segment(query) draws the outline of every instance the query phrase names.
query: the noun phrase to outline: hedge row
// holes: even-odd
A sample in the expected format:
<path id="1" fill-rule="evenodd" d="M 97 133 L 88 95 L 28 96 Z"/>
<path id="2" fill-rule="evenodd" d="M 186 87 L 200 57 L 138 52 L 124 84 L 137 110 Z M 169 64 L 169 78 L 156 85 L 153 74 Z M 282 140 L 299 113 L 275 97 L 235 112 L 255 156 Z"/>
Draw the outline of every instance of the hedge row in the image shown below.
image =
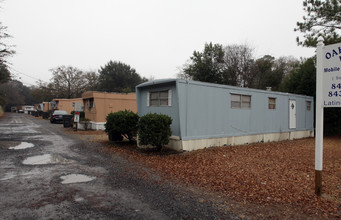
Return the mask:
<path id="1" fill-rule="evenodd" d="M 169 116 L 161 114 L 151 113 L 140 117 L 135 113 L 128 110 L 111 113 L 106 117 L 105 131 L 108 132 L 109 140 L 116 141 L 122 141 L 124 136 L 127 140 L 132 141 L 138 132 L 138 137 L 140 145 L 150 145 L 154 146 L 159 150 L 161 150 L 162 146 L 169 143 L 169 138 L 171 135 L 171 131 L 170 127 L 172 120 Z"/>

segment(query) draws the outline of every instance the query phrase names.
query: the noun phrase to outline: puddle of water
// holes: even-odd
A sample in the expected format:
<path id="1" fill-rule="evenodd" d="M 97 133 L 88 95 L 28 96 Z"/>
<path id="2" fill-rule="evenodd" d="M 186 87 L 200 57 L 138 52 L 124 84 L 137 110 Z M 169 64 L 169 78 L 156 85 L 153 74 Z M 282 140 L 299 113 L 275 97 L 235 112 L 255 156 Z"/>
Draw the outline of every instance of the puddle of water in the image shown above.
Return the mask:
<path id="1" fill-rule="evenodd" d="M 21 142 L 15 141 L 0 141 L 0 147 L 4 147 L 8 148 L 19 145 Z"/>
<path id="2" fill-rule="evenodd" d="M 83 182 L 88 182 L 93 180 L 97 178 L 95 177 L 91 177 L 86 175 L 78 174 L 72 174 L 68 175 L 59 177 L 64 181 L 60 182 L 63 184 L 78 183 Z"/>
<path id="3" fill-rule="evenodd" d="M 36 165 L 53 164 L 65 164 L 73 162 L 58 155 L 45 154 L 43 155 L 34 156 L 26 158 L 23 162 L 23 164 L 28 165 Z"/>
<path id="4" fill-rule="evenodd" d="M 80 197 L 76 197 L 74 200 L 74 201 L 79 202 L 81 202 L 85 200 L 84 198 Z"/>
<path id="5" fill-rule="evenodd" d="M 9 147 L 9 149 L 12 149 L 17 150 L 30 148 L 34 147 L 34 144 L 26 142 L 21 142 L 20 144 L 15 146 Z"/>
<path id="6" fill-rule="evenodd" d="M 41 173 L 41 171 L 28 171 L 30 172 L 17 173 L 19 172 L 14 173 L 16 172 L 9 172 L 2 176 L 2 178 L 0 178 L 0 181 L 4 181 L 12 179 L 18 177 L 26 179 L 31 178 L 36 175 L 42 174 Z"/>

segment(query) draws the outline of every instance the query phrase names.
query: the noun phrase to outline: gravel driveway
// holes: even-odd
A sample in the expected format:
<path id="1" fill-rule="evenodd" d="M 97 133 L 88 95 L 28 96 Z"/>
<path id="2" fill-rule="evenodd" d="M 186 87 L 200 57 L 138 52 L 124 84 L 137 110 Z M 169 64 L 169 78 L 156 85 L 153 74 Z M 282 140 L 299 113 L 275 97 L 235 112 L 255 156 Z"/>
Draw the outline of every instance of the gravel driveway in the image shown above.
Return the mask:
<path id="1" fill-rule="evenodd" d="M 182 187 L 175 184 L 161 181 L 157 174 L 139 164 L 129 161 L 118 155 L 107 155 L 99 153 L 98 148 L 104 147 L 97 143 L 83 141 L 65 133 L 62 124 L 52 124 L 48 121 L 25 114 L 8 113 L 0 119 L 0 199 L 1 219 L 238 219 L 239 217 L 225 211 L 216 200 L 211 200 L 198 191 Z"/>

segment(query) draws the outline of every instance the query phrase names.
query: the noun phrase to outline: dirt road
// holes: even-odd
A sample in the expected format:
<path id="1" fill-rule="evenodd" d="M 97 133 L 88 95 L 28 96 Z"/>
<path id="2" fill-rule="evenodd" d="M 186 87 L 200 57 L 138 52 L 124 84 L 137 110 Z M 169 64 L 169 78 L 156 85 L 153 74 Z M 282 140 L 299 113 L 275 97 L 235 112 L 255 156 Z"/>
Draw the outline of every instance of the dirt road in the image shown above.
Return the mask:
<path id="1" fill-rule="evenodd" d="M 52 124 L 48 121 L 25 114 L 8 113 L 0 119 L 0 219 L 7 219 L 220 219 L 238 219 L 238 217 L 219 209 L 219 204 L 206 198 L 198 192 L 169 183 L 162 182 L 156 174 L 146 168 L 125 159 L 117 155 L 101 155 L 97 149 L 103 147 L 99 143 L 84 142 L 64 132 L 63 124 Z"/>

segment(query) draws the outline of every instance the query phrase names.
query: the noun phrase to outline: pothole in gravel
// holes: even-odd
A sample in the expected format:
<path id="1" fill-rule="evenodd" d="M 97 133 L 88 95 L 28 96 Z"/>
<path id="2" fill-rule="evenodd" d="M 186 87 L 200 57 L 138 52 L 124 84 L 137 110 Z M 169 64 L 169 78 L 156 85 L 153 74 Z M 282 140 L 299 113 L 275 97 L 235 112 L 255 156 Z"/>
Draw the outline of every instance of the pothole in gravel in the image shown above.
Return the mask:
<path id="1" fill-rule="evenodd" d="M 10 141 L 0 141 L 0 146 L 5 147 L 9 149 L 19 150 L 24 149 L 30 148 L 34 147 L 34 144 L 26 142 Z"/>
<path id="2" fill-rule="evenodd" d="M 21 142 L 20 144 L 15 146 L 9 147 L 9 149 L 19 150 L 24 149 L 30 148 L 34 147 L 34 144 L 26 142 Z"/>
<path id="3" fill-rule="evenodd" d="M 81 202 L 85 201 L 85 199 L 81 197 L 75 197 L 74 200 L 76 202 Z"/>
<path id="4" fill-rule="evenodd" d="M 96 177 L 86 176 L 88 175 L 76 174 L 71 174 L 69 175 L 62 176 L 60 177 L 63 181 L 60 183 L 64 184 L 79 183 L 84 182 L 88 182 L 93 180 L 97 178 Z"/>
<path id="5" fill-rule="evenodd" d="M 67 164 L 72 162 L 73 161 L 62 157 L 58 155 L 48 154 L 43 154 L 45 155 L 41 155 L 29 157 L 25 159 L 22 163 L 25 165 L 36 165 L 53 164 Z"/>
<path id="6" fill-rule="evenodd" d="M 11 172 L 5 173 L 5 174 L 1 176 L 0 181 L 3 181 L 10 180 L 19 176 L 25 179 L 30 178 L 34 177 L 33 176 L 41 174 L 41 172 L 39 171 L 31 170 L 33 171 L 25 172 Z"/>

